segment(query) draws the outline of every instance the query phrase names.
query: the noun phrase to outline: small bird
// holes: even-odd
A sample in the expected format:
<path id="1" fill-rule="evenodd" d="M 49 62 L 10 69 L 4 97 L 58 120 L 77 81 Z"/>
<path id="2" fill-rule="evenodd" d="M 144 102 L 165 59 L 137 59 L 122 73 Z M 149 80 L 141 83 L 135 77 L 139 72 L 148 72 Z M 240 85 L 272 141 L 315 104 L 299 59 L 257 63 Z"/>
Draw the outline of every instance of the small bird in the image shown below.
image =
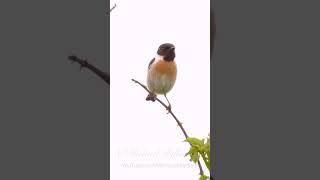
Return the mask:
<path id="1" fill-rule="evenodd" d="M 149 64 L 148 68 L 147 81 L 147 85 L 150 92 L 151 92 L 146 98 L 146 100 L 156 101 L 155 100 L 157 94 L 162 95 L 164 95 L 168 103 L 168 109 L 167 107 L 168 112 L 171 111 L 171 105 L 166 95 L 173 87 L 175 83 L 177 74 L 177 68 L 176 64 L 174 60 L 175 56 L 175 47 L 173 44 L 167 43 L 163 43 L 165 44 L 160 45 L 157 51 L 156 57 L 152 59 Z"/>

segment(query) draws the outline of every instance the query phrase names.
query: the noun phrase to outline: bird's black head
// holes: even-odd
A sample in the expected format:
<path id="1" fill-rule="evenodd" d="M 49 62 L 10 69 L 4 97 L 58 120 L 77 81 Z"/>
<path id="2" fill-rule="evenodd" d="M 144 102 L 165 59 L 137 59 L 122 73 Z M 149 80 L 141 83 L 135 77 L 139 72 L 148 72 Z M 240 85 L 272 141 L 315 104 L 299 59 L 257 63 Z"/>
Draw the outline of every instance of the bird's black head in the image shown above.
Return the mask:
<path id="1" fill-rule="evenodd" d="M 167 61 L 173 61 L 175 57 L 175 46 L 173 44 L 167 43 L 163 43 L 165 44 L 160 45 L 158 49 L 157 53 L 159 56 L 163 56 L 164 60 Z"/>

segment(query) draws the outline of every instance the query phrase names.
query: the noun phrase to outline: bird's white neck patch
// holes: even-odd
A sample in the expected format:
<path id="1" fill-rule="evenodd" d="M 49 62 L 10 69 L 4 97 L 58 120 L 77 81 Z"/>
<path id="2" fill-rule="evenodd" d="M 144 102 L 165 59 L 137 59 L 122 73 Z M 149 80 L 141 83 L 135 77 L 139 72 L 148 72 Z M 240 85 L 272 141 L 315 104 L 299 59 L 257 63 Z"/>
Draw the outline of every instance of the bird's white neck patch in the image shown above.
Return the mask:
<path id="1" fill-rule="evenodd" d="M 157 55 L 156 53 L 155 60 L 164 60 L 164 56 L 162 56 L 158 54 Z"/>

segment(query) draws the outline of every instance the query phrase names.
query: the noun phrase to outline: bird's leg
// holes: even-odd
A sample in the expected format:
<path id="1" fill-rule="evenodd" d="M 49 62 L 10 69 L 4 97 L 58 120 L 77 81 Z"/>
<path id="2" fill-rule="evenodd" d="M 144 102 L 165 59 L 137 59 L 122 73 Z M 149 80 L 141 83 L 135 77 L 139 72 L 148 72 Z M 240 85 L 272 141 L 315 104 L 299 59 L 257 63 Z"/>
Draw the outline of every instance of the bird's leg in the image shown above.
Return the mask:
<path id="1" fill-rule="evenodd" d="M 168 104 L 167 108 L 166 108 L 168 112 L 167 112 L 168 114 L 171 110 L 171 105 L 165 93 L 164 95 L 165 97 L 168 103 Z"/>

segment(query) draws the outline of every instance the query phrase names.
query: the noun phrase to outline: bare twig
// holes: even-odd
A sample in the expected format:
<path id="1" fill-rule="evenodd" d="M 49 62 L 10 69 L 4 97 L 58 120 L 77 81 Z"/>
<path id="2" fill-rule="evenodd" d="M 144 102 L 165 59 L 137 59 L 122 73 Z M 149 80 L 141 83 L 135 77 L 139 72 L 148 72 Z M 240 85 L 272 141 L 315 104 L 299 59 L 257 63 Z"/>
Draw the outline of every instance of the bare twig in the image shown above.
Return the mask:
<path id="1" fill-rule="evenodd" d="M 93 65 L 87 62 L 89 61 L 81 59 L 79 57 L 72 55 L 73 56 L 68 56 L 68 59 L 72 62 L 76 62 L 80 65 L 80 69 L 85 68 L 89 69 L 90 70 L 95 74 L 105 81 L 106 83 L 110 85 L 110 77 L 109 73 L 101 71 L 101 70 L 97 68 Z"/>
<path id="2" fill-rule="evenodd" d="M 109 13 L 112 13 L 110 12 L 116 8 L 116 4 L 114 4 L 114 5 L 109 11 Z"/>
<path id="3" fill-rule="evenodd" d="M 175 120 L 182 131 L 186 139 L 187 138 L 189 137 L 186 132 L 183 126 L 182 125 L 182 124 L 175 115 L 172 111 L 171 108 L 169 108 L 166 104 L 156 97 L 155 100 L 159 102 L 162 106 L 166 108 Z M 143 88 L 149 93 L 151 93 L 146 86 L 141 83 L 138 81 L 134 79 L 131 80 L 138 84 Z M 204 174 L 200 161 L 198 161 L 199 171 L 200 169 L 200 175 L 204 175 Z"/>
<path id="4" fill-rule="evenodd" d="M 90 70 L 95 74 L 105 81 L 106 83 L 110 85 L 110 74 L 106 72 L 104 72 L 99 69 L 98 68 L 91 64 L 86 60 L 80 59 L 79 57 L 72 55 L 73 56 L 68 56 L 68 59 L 72 62 L 78 62 L 76 63 L 80 64 L 80 69 L 85 68 L 89 69 Z M 114 6 L 107 12 L 111 13 L 112 10 L 115 9 L 116 5 L 115 3 Z"/>

